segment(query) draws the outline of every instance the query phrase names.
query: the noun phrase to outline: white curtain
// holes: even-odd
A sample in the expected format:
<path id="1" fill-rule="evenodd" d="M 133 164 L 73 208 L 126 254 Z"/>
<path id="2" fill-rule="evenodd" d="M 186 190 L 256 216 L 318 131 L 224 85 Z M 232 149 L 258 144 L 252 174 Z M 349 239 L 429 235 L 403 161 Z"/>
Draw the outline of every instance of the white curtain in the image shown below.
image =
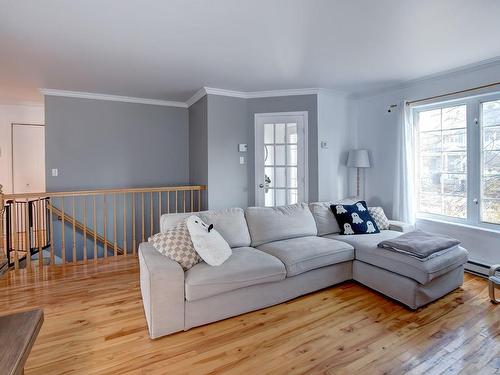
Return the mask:
<path id="1" fill-rule="evenodd" d="M 414 169 L 414 148 L 415 142 L 412 110 L 405 100 L 399 105 L 398 112 L 398 118 L 396 154 L 396 170 L 394 190 L 393 211 L 393 219 L 415 224 L 415 194 L 414 190 L 415 186 Z"/>

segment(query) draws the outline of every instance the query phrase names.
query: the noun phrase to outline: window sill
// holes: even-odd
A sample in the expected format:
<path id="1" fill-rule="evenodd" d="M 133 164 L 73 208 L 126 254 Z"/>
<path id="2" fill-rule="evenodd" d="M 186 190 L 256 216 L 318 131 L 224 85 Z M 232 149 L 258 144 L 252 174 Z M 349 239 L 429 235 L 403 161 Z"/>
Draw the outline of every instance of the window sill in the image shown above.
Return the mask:
<path id="1" fill-rule="evenodd" d="M 418 225 L 418 221 L 424 221 L 440 223 L 464 228 L 476 230 L 500 235 L 500 228 L 498 229 L 494 229 L 481 226 L 477 225 L 473 225 L 465 223 L 461 223 L 456 221 L 442 219 L 426 217 L 421 216 L 417 216 L 416 220 Z"/>

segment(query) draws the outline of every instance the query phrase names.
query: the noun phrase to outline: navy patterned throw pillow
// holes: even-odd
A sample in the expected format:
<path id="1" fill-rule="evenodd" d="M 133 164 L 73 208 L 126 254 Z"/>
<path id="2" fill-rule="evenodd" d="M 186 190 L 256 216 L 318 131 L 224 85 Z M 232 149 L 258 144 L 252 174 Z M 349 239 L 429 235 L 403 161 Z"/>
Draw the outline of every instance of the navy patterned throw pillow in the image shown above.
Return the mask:
<path id="1" fill-rule="evenodd" d="M 340 234 L 343 235 L 364 234 L 379 233 L 379 229 L 369 212 L 365 201 L 360 201 L 352 205 L 338 204 L 330 206 L 336 218 L 340 228 Z"/>

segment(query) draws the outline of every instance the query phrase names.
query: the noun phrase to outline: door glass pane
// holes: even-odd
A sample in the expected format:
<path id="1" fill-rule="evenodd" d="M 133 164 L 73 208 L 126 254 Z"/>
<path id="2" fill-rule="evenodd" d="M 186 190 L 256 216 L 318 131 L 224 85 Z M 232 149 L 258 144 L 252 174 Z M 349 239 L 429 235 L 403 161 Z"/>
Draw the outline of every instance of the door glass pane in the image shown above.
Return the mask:
<path id="1" fill-rule="evenodd" d="M 285 146 L 283 145 L 278 145 L 276 146 L 275 147 L 275 164 L 278 165 L 285 165 L 286 163 L 285 150 Z"/>
<path id="2" fill-rule="evenodd" d="M 271 168 L 266 167 L 265 170 L 265 187 L 273 187 L 274 185 L 274 168 L 270 167 Z"/>
<path id="3" fill-rule="evenodd" d="M 285 124 L 276 124 L 275 127 L 276 132 L 275 135 L 275 143 L 285 143 Z"/>
<path id="4" fill-rule="evenodd" d="M 288 145 L 286 146 L 287 150 L 287 165 L 294 166 L 298 165 L 297 164 L 297 145 Z"/>
<path id="5" fill-rule="evenodd" d="M 287 170 L 287 174 L 288 182 L 287 187 L 297 188 L 297 167 L 289 167 Z"/>
<path id="6" fill-rule="evenodd" d="M 287 190 L 288 196 L 288 204 L 294 204 L 298 202 L 298 196 L 297 189 L 289 189 Z"/>
<path id="7" fill-rule="evenodd" d="M 286 205 L 286 190 L 284 189 L 277 189 L 275 190 L 276 200 L 276 206 Z"/>
<path id="8" fill-rule="evenodd" d="M 275 187 L 286 187 L 286 168 L 282 167 L 276 167 L 276 178 Z"/>
<path id="9" fill-rule="evenodd" d="M 287 126 L 287 143 L 297 143 L 297 124 L 295 123 L 288 123 Z"/>
<path id="10" fill-rule="evenodd" d="M 267 143 L 274 143 L 274 124 L 264 124 L 264 142 Z"/>
<path id="11" fill-rule="evenodd" d="M 267 167 L 268 166 L 274 165 L 274 146 L 270 145 L 265 145 L 264 148 L 264 163 Z"/>
<path id="12" fill-rule="evenodd" d="M 265 194 L 265 206 L 271 207 L 269 206 L 274 206 L 274 189 L 266 189 Z"/>

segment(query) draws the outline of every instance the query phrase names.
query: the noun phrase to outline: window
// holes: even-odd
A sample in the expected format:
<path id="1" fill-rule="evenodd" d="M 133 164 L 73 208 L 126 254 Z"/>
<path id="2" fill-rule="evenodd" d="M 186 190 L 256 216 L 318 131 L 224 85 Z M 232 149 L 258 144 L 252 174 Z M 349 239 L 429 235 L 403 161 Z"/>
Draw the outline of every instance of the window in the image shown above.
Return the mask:
<path id="1" fill-rule="evenodd" d="M 419 216 L 430 217 L 437 217 L 442 219 L 489 227 L 500 228 L 500 95 L 489 95 L 445 103 L 428 105 L 414 108 L 414 120 L 416 135 L 415 149 L 416 191 L 417 209 Z"/>

